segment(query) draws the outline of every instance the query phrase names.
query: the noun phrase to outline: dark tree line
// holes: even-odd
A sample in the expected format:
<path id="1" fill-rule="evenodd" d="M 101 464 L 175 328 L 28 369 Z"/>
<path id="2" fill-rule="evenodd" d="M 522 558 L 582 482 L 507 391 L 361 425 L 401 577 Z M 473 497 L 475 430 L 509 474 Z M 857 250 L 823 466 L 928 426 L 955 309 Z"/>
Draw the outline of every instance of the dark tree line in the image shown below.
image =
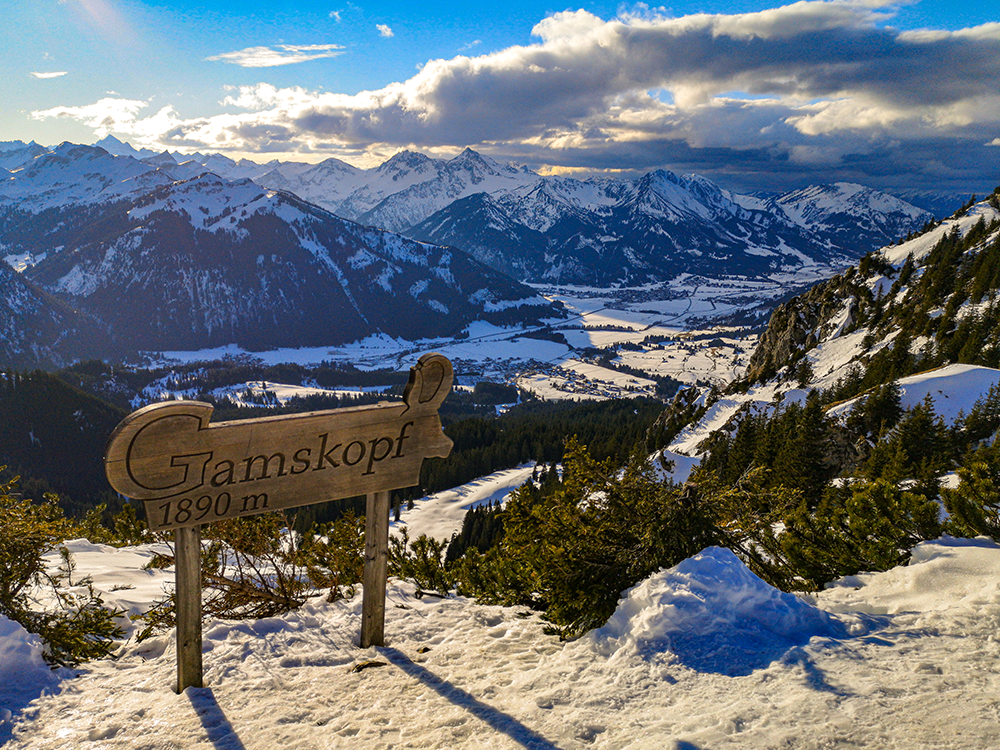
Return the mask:
<path id="1" fill-rule="evenodd" d="M 529 461 L 552 464 L 563 459 L 567 437 L 575 436 L 589 447 L 593 455 L 601 459 L 611 458 L 623 464 L 663 409 L 662 403 L 647 398 L 583 403 L 528 402 L 494 419 L 474 418 L 462 420 L 446 426 L 445 432 L 454 442 L 453 452 L 447 459 L 433 459 L 423 462 L 420 490 L 434 492 L 463 484 L 479 477 Z"/>
<path id="2" fill-rule="evenodd" d="M 40 500 L 45 491 L 59 493 L 62 506 L 70 515 L 79 516 L 100 502 L 109 502 L 118 508 L 117 497 L 108 485 L 103 468 L 103 450 L 108 437 L 126 412 L 67 384 L 55 376 L 44 372 L 19 373 L 9 371 L 0 375 L 0 422 L 4 427 L 0 432 L 0 465 L 6 465 L 8 474 L 21 476 L 19 488 L 22 493 Z"/>

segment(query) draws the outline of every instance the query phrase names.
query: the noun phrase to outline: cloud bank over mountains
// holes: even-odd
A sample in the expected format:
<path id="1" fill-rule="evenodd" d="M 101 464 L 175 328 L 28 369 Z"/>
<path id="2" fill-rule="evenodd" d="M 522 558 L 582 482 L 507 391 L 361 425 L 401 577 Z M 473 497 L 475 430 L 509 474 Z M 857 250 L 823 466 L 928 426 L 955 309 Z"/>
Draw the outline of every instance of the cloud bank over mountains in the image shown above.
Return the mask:
<path id="1" fill-rule="evenodd" d="M 402 147 L 445 149 L 472 146 L 503 158 L 562 169 L 647 169 L 663 165 L 744 182 L 800 183 L 819 174 L 889 187 L 899 180 L 910 186 L 945 187 L 978 182 L 1000 169 L 1000 22 L 954 31 L 901 31 L 891 26 L 891 5 L 878 2 L 821 2 L 809 0 L 754 13 L 672 17 L 646 12 L 604 20 L 584 10 L 559 12 L 540 21 L 532 31 L 538 42 L 479 55 L 430 60 L 411 79 L 351 95 L 261 84 L 241 87 L 223 102 L 226 112 L 189 119 L 169 104 L 148 115 L 149 102 L 108 98 L 84 107 L 56 107 L 32 113 L 35 118 L 70 117 L 91 125 L 100 136 L 114 131 L 154 148 L 326 153 L 351 159 Z M 276 45 L 217 56 L 219 60 L 257 66 L 285 64 L 317 53 L 338 54 L 334 44 L 289 49 Z"/>

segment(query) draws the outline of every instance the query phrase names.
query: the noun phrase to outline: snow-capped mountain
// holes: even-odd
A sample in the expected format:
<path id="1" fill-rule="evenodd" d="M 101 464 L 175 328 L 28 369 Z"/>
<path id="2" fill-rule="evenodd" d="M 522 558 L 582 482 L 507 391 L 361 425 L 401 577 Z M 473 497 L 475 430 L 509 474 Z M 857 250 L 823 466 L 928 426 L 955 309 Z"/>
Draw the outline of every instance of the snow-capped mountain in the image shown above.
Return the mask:
<path id="1" fill-rule="evenodd" d="M 536 282 L 633 285 L 661 281 L 686 273 L 717 277 L 728 275 L 755 275 L 797 270 L 807 266 L 844 266 L 853 256 L 879 245 L 863 234 L 851 235 L 850 205 L 835 213 L 832 198 L 828 225 L 810 225 L 779 209 L 729 194 L 704 177 L 677 175 L 660 169 L 635 181 L 544 179 L 529 188 L 512 191 L 488 201 L 477 195 L 454 203 L 407 231 L 408 236 L 463 248 L 482 261 L 507 272 L 517 268 L 520 277 Z M 925 222 L 929 216 L 913 208 L 913 213 Z M 517 253 L 513 258 L 503 257 L 505 251 Z M 818 196 L 827 193 L 816 187 Z"/>
<path id="2" fill-rule="evenodd" d="M 178 180 L 176 172 L 190 172 L 188 165 L 158 166 L 129 157 L 115 157 L 100 148 L 64 144 L 11 174 L 0 186 L 0 240 L 6 257 L 17 260 L 26 278 L 107 326 L 108 350 L 122 351 L 202 348 L 236 342 L 250 349 L 345 343 L 376 333 L 409 339 L 458 333 L 475 318 L 499 323 L 533 321 L 559 312 L 531 291 L 453 249 L 423 243 L 346 221 L 293 195 L 263 188 L 248 180 L 230 181 L 210 173 Z"/>
<path id="3" fill-rule="evenodd" d="M 347 196 L 365 184 L 364 171 L 335 158 L 331 158 L 314 165 L 289 162 L 276 164 L 267 172 L 252 179 L 265 187 L 291 192 L 312 203 L 331 210 L 338 204 L 337 197 Z M 347 216 L 342 213 L 337 215 Z"/>
<path id="4" fill-rule="evenodd" d="M 358 187 L 343 193 L 334 193 L 329 199 L 321 199 L 317 194 L 317 202 L 338 214 L 348 218 L 359 219 L 378 205 L 388 197 L 437 178 L 439 174 L 439 163 L 422 154 L 403 150 L 372 171 L 360 176 Z"/>
<path id="5" fill-rule="evenodd" d="M 538 277 L 539 273 L 560 274 L 560 260 L 546 252 L 548 241 L 543 233 L 515 220 L 504 205 L 486 193 L 477 193 L 454 202 L 413 228 L 407 235 L 417 238 L 445 237 L 444 245 L 463 246 L 479 261 L 516 279 L 530 279 Z M 574 269 L 574 274 L 586 273 L 585 268 Z"/>
<path id="6" fill-rule="evenodd" d="M 440 166 L 435 177 L 391 194 L 357 219 L 362 222 L 398 231 L 404 231 L 426 217 L 460 199 L 477 193 L 500 194 L 524 185 L 536 182 L 540 178 L 535 173 L 508 165 L 503 165 L 470 149 L 466 149 L 459 155 Z"/>
<path id="7" fill-rule="evenodd" d="M 233 161 L 218 155 L 191 157 L 203 167 L 228 178 L 250 178 L 264 186 L 292 192 L 343 217 L 424 240 L 459 247 L 498 270 L 535 282 L 635 284 L 667 280 L 685 272 L 717 277 L 795 271 L 811 266 L 840 268 L 862 254 L 922 227 L 933 216 L 894 197 L 860 186 L 841 184 L 810 187 L 781 196 L 759 197 L 729 193 L 704 177 L 657 171 L 634 180 L 544 177 L 518 165 L 502 164 L 469 148 L 451 160 L 440 160 L 403 150 L 375 169 L 361 170 L 333 158 L 314 166 L 286 162 L 263 165 Z"/>
<path id="8" fill-rule="evenodd" d="M 309 169 L 293 172 L 287 163 L 256 179 L 262 185 L 291 191 L 346 218 L 393 231 L 403 231 L 455 201 L 477 193 L 500 194 L 522 186 L 537 183 L 541 178 L 535 173 L 508 165 L 503 165 L 470 149 L 447 161 L 435 160 L 415 152 L 401 151 L 374 170 L 360 170 L 332 158 Z"/>
<path id="9" fill-rule="evenodd" d="M 0 143 L 0 167 L 9 170 L 18 169 L 36 157 L 50 150 L 32 141 L 26 144 L 20 141 Z"/>
<path id="10" fill-rule="evenodd" d="M 140 160 L 151 157 L 156 156 L 156 152 L 146 148 L 137 149 L 129 143 L 123 141 L 110 134 L 94 143 L 95 146 L 103 149 L 113 156 L 128 156 Z"/>
<path id="11" fill-rule="evenodd" d="M 21 213 L 41 214 L 47 210 L 78 206 L 102 204 L 132 195 L 141 195 L 154 188 L 193 176 L 192 170 L 172 162 L 162 165 L 148 163 L 129 157 L 113 156 L 100 147 L 65 143 L 32 158 L 0 182 L 0 207 L 10 207 Z"/>
<path id="12" fill-rule="evenodd" d="M 774 200 L 774 206 L 782 211 L 795 223 L 819 235 L 827 236 L 839 246 L 867 244 L 878 247 L 893 243 L 911 232 L 930 218 L 926 212 L 895 197 L 855 184 L 841 182 L 821 187 L 815 186 L 784 194 Z"/>

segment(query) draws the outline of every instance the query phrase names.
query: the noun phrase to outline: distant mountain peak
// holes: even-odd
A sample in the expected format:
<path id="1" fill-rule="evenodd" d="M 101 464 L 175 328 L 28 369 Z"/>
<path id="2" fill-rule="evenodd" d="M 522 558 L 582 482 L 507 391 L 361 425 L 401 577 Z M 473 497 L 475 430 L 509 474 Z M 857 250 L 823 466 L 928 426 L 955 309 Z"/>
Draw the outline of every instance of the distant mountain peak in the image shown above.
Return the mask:
<path id="1" fill-rule="evenodd" d="M 352 173 L 356 173 L 361 171 L 359 168 L 335 157 L 330 157 L 313 166 L 328 171 L 336 171 Z"/>
<path id="2" fill-rule="evenodd" d="M 177 159 L 169 152 L 165 150 L 159 154 L 141 159 L 144 163 L 159 167 L 160 166 L 173 166 L 178 164 Z"/>
<path id="3" fill-rule="evenodd" d="M 94 146 L 102 148 L 109 153 L 115 156 L 129 156 L 138 159 L 145 159 L 157 156 L 156 152 L 146 148 L 137 149 L 129 143 L 123 141 L 110 134 L 95 142 Z"/>
<path id="4" fill-rule="evenodd" d="M 412 169 L 424 167 L 433 163 L 432 159 L 421 153 L 408 150 L 403 150 L 398 152 L 378 167 L 378 171 L 397 171 L 401 169 Z"/>
<path id="5" fill-rule="evenodd" d="M 487 156 L 467 147 L 459 154 L 447 162 L 448 167 L 460 167 L 476 171 L 480 170 L 498 174 L 516 174 L 521 171 L 511 164 L 502 164 Z"/>
<path id="6" fill-rule="evenodd" d="M 119 148 L 126 147 L 134 151 L 135 149 L 129 144 L 125 143 L 111 134 L 109 134 L 101 139 L 96 141 L 94 145 L 99 146 L 112 153 L 109 149 L 112 148 Z"/>

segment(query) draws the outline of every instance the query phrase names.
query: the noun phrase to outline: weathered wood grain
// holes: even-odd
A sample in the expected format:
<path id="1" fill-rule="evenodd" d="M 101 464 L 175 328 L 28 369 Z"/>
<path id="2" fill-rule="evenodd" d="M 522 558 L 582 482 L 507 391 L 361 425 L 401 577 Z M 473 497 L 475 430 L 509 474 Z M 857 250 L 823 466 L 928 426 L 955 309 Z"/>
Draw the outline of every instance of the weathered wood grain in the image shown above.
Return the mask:
<path id="1" fill-rule="evenodd" d="M 366 507 L 365 551 L 365 561 L 363 573 L 362 623 L 361 627 L 360 644 L 361 648 L 384 645 L 385 595 L 387 583 L 389 512 L 389 492 L 379 492 L 368 495 Z"/>
<path id="2" fill-rule="evenodd" d="M 212 521 L 417 485 L 423 459 L 448 456 L 453 443 L 443 433 L 437 411 L 452 386 L 453 372 L 450 360 L 439 354 L 426 354 L 412 370 L 402 403 L 389 403 L 311 413 L 211 424 L 212 405 L 187 400 L 155 404 L 132 413 L 121 422 L 110 438 L 105 453 L 105 469 L 111 485 L 123 495 L 144 501 L 151 530 L 164 530 L 198 525 Z"/>
<path id="3" fill-rule="evenodd" d="M 177 642 L 177 679 L 176 692 L 180 693 L 188 687 L 203 688 L 202 630 L 201 623 L 201 530 L 199 526 L 177 529 L 175 539 L 175 563 Z"/>

